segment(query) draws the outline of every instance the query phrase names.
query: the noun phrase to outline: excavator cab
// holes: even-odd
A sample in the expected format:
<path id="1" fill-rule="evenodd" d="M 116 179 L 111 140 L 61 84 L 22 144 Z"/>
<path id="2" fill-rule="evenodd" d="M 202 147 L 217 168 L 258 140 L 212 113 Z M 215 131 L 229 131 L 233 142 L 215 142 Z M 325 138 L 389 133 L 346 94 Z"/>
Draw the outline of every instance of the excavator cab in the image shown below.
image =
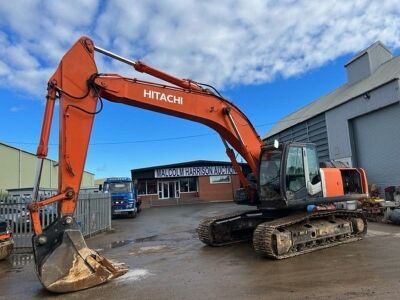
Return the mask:
<path id="1" fill-rule="evenodd" d="M 260 206 L 266 208 L 286 208 L 303 201 L 307 205 L 307 199 L 314 198 L 321 196 L 322 189 L 318 158 L 315 145 L 307 143 L 280 143 L 275 142 L 275 144 L 263 147 L 260 158 L 259 173 L 259 194 Z"/>

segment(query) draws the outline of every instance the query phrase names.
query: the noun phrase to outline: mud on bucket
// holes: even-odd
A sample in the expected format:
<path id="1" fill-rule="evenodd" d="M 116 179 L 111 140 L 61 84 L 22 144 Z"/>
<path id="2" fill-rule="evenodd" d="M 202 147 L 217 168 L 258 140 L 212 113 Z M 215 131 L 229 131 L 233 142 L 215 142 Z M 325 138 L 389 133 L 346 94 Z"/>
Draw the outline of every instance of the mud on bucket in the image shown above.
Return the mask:
<path id="1" fill-rule="evenodd" d="M 107 259 L 93 250 L 87 247 L 79 227 L 74 218 L 67 216 L 62 219 L 58 219 L 43 230 L 43 234 L 33 236 L 33 247 L 37 274 L 43 286 L 49 291 L 59 293 L 71 292 L 89 288 L 101 284 L 126 273 L 129 269 L 123 264 L 117 263 Z"/>

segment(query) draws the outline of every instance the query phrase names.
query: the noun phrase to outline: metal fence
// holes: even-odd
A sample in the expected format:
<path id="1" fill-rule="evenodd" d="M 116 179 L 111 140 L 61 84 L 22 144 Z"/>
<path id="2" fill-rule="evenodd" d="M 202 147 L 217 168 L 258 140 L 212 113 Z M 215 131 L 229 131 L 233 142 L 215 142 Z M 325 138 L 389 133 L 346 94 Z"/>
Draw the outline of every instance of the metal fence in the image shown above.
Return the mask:
<path id="1" fill-rule="evenodd" d="M 82 232 L 85 237 L 107 230 L 111 229 L 111 198 L 110 194 L 95 194 L 88 193 L 84 194 L 80 194 L 75 215 L 78 223 L 81 227 Z"/>
<path id="2" fill-rule="evenodd" d="M 111 197 L 107 194 L 80 194 L 75 215 L 77 222 L 80 226 L 83 234 L 86 237 L 107 230 L 111 229 Z M 26 205 L 31 201 L 25 198 L 13 199 L 4 198 L 0 200 L 0 219 L 6 220 L 12 231 L 15 244 L 15 248 L 30 248 L 31 244 L 32 232 L 30 216 Z M 56 219 L 58 214 L 57 203 L 52 204 L 40 209 L 39 213 L 42 225 L 42 227 L 46 227 Z"/>

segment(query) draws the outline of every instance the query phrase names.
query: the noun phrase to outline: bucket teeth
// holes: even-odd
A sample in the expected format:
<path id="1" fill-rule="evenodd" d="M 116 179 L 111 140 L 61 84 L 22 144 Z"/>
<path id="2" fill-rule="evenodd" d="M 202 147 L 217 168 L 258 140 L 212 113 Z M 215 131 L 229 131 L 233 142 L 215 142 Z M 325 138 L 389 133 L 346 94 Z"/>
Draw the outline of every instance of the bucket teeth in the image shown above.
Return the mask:
<path id="1" fill-rule="evenodd" d="M 46 289 L 53 292 L 60 293 L 70 292 L 85 289 L 101 284 L 126 273 L 129 269 L 123 264 L 117 263 L 107 259 L 93 250 L 87 247 L 80 230 L 75 221 L 69 225 L 64 224 L 61 220 L 57 220 L 43 231 L 42 236 L 34 236 L 33 243 L 36 265 L 37 274 L 41 282 Z"/>

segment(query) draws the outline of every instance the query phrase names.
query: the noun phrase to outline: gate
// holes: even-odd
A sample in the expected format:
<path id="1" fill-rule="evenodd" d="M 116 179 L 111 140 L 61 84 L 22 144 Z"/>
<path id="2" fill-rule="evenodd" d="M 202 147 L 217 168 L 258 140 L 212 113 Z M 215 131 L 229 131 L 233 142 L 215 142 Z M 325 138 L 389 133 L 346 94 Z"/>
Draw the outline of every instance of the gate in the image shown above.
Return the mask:
<path id="1" fill-rule="evenodd" d="M 82 233 L 86 237 L 107 230 L 111 229 L 111 197 L 107 194 L 80 194 L 75 214 L 76 219 L 81 228 Z M 4 219 L 8 224 L 13 233 L 13 237 L 15 244 L 15 248 L 31 248 L 31 239 L 33 234 L 29 211 L 26 206 L 30 202 L 29 198 L 8 199 L 6 198 L 0 201 L 0 219 Z M 39 211 L 42 227 L 46 227 L 58 217 L 57 202 L 42 208 Z"/>

